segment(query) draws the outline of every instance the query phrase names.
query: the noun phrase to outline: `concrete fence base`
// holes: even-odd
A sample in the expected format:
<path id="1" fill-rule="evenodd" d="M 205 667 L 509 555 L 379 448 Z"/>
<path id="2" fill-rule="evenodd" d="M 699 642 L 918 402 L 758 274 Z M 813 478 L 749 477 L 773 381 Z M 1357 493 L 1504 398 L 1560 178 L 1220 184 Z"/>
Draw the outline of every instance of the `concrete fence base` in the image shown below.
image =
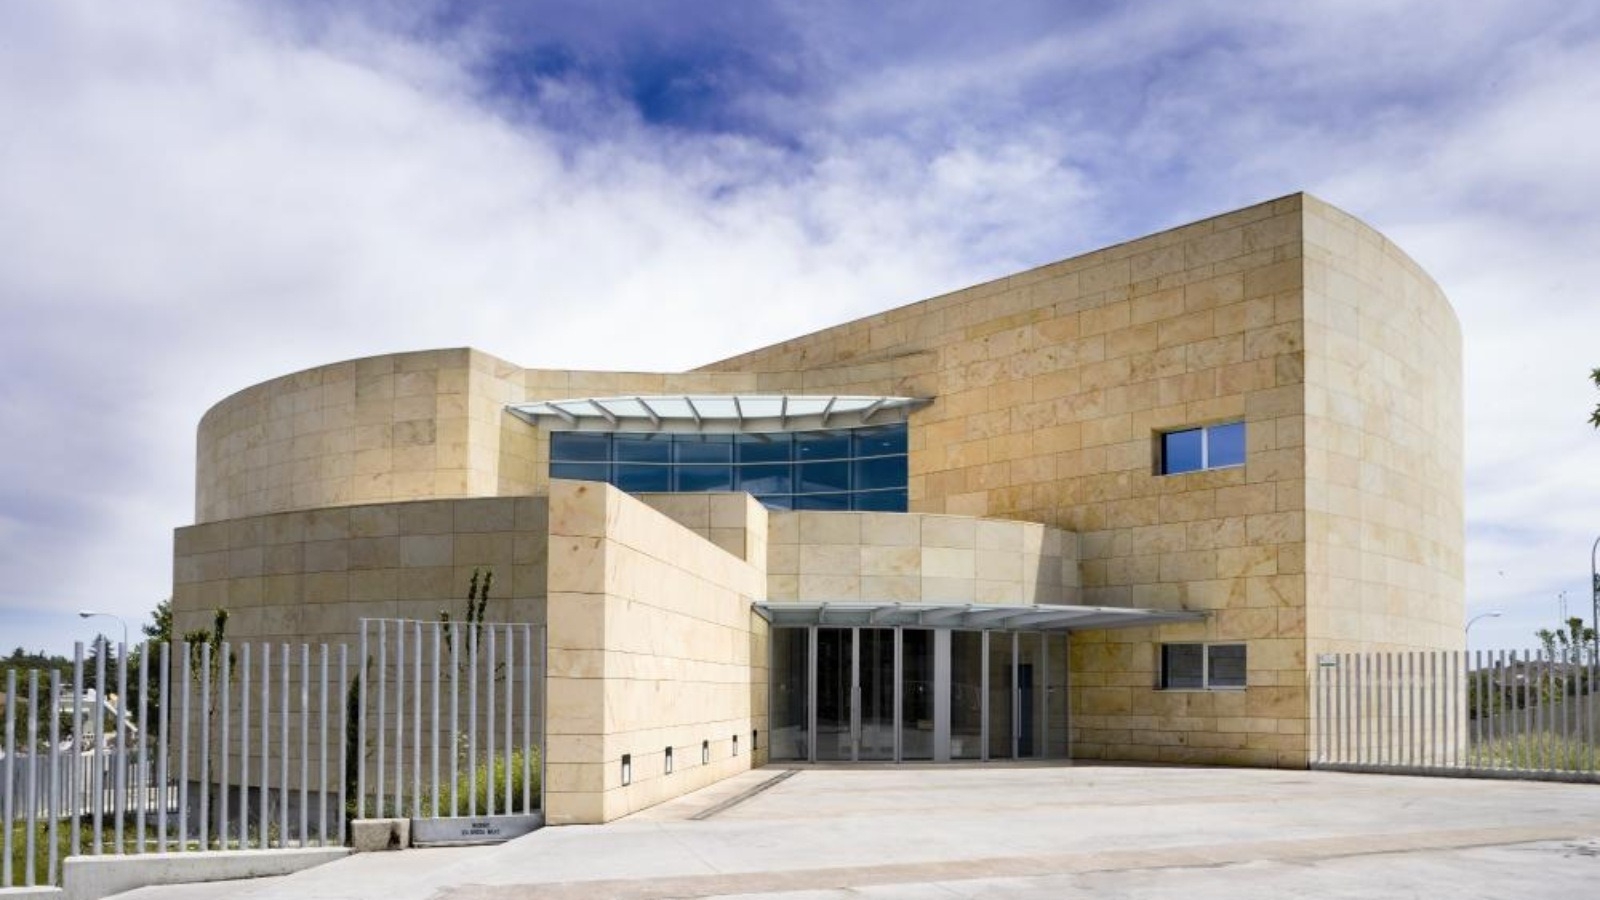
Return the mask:
<path id="1" fill-rule="evenodd" d="M 234 851 L 156 853 L 118 856 L 72 857 L 63 860 L 64 900 L 95 900 L 144 886 L 215 881 L 284 875 L 336 860 L 348 855 L 349 849 L 341 847 Z"/>

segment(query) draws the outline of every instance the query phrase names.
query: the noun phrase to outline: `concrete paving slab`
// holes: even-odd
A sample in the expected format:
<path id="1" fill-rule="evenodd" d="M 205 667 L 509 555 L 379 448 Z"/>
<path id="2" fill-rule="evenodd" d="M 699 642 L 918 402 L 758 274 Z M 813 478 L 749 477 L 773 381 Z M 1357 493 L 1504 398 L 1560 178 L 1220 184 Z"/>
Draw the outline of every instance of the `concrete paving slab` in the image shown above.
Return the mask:
<path id="1" fill-rule="evenodd" d="M 1600 786 L 1272 770 L 1080 765 L 1064 766 L 808 768 L 728 807 L 716 808 L 784 770 L 773 766 L 609 825 L 550 828 L 498 847 L 427 850 L 353 857 L 309 871 L 204 896 L 258 900 L 543 900 L 549 898 L 755 897 L 818 900 L 847 897 L 1228 897 L 1516 897 L 1536 883 L 1539 895 L 1587 896 L 1600 879 Z M 140 900 L 185 900 L 198 894 L 147 889 L 123 896 Z"/>

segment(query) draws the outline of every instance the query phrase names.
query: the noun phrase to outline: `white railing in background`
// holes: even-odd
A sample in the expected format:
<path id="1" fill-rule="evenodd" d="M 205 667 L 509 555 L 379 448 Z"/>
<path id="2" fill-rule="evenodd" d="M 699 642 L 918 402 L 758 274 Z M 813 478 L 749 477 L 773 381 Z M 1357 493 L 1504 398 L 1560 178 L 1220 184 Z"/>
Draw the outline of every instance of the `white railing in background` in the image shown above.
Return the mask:
<path id="1" fill-rule="evenodd" d="M 1524 778 L 1571 781 L 1600 781 L 1600 673 L 1588 648 L 1565 651 L 1437 651 L 1324 654 L 1316 660 L 1312 694 L 1313 722 L 1312 767 L 1325 769 Z"/>
<path id="2" fill-rule="evenodd" d="M 348 653 L 344 645 L 176 643 L 137 647 L 133 682 L 126 645 L 104 646 L 92 661 L 94 690 L 87 690 L 84 644 L 75 646 L 71 685 L 57 672 L 6 673 L 0 776 L 0 888 L 60 883 L 61 860 L 67 856 L 229 849 L 260 849 L 343 844 L 346 795 Z M 116 663 L 108 674 L 107 653 Z"/>

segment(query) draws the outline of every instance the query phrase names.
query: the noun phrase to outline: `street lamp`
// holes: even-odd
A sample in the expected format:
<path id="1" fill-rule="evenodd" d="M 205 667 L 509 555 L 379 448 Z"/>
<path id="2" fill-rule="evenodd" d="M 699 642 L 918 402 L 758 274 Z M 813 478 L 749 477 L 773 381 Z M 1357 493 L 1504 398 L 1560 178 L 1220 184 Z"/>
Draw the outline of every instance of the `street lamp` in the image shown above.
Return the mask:
<path id="1" fill-rule="evenodd" d="M 1476 622 L 1484 618 L 1499 617 L 1504 614 L 1500 611 L 1489 611 L 1473 617 L 1466 622 L 1465 629 L 1466 641 L 1470 643 L 1470 629 Z"/>
<path id="2" fill-rule="evenodd" d="M 1596 643 L 1596 659 L 1600 661 L 1600 571 L 1597 571 L 1597 551 L 1600 551 L 1600 538 L 1598 536 L 1591 549 L 1591 576 L 1592 598 L 1592 611 L 1591 626 L 1594 630 Z"/>
<path id="3" fill-rule="evenodd" d="M 106 617 L 114 619 L 121 625 L 123 634 L 123 641 L 122 643 L 125 648 L 128 644 L 128 630 L 126 622 L 119 616 L 110 613 L 84 610 L 80 610 L 77 615 L 81 618 L 86 619 L 94 617 Z"/>

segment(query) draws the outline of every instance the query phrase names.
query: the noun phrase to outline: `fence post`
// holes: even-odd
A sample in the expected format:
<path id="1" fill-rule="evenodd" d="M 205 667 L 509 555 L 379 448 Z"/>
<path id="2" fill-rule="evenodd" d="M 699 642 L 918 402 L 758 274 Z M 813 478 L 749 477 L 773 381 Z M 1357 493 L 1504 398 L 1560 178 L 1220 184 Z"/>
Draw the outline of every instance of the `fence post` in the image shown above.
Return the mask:
<path id="1" fill-rule="evenodd" d="M 435 621 L 432 625 L 432 638 L 431 727 L 431 780 L 434 786 L 431 796 L 431 815 L 436 818 L 439 816 L 439 802 L 441 791 L 439 780 L 441 771 L 440 762 L 440 677 L 442 630 L 442 623 Z"/>
<path id="2" fill-rule="evenodd" d="M 249 795 L 250 749 L 251 742 L 249 732 L 250 722 L 251 666 L 251 646 L 247 641 L 241 645 L 240 668 L 241 681 L 240 700 L 240 730 L 239 745 L 240 767 L 239 816 L 239 846 L 241 850 L 249 848 L 248 828 L 251 820 Z"/>
<path id="3" fill-rule="evenodd" d="M 169 734 L 172 721 L 170 666 L 172 648 L 170 642 L 163 642 L 160 646 L 159 677 L 159 707 L 158 712 L 161 722 L 158 733 L 158 755 L 157 760 L 160 801 L 160 813 L 158 825 L 158 852 L 166 852 L 168 848 L 168 814 L 171 808 L 171 794 L 169 788 L 170 765 L 169 758 Z M 74 854 L 78 850 L 74 842 Z M 74 836 L 77 829 L 74 821 Z"/>
<path id="4" fill-rule="evenodd" d="M 507 624 L 505 630 L 506 659 L 505 663 L 506 679 L 504 694 L 504 740 L 505 768 L 504 788 L 505 792 L 503 810 L 508 816 L 513 810 L 513 736 L 515 665 L 515 641 L 511 625 Z"/>
<path id="5" fill-rule="evenodd" d="M 50 781 L 47 838 L 48 842 L 47 881 L 51 884 L 56 884 L 59 865 L 58 822 L 61 817 L 61 804 L 63 800 L 61 772 L 62 763 L 68 758 L 62 748 L 60 734 L 61 674 L 58 669 L 50 672 L 50 696 L 49 711 Z"/>
<path id="6" fill-rule="evenodd" d="M 354 724 L 357 734 L 357 751 L 356 768 L 357 772 L 356 819 L 365 818 L 366 770 L 366 731 L 365 727 L 367 710 L 367 667 L 368 651 L 367 642 L 368 620 L 362 618 L 359 622 L 359 642 L 357 666 L 357 716 Z"/>
<path id="7" fill-rule="evenodd" d="M 230 718 L 232 669 L 231 664 L 231 645 L 224 641 L 219 647 L 220 657 L 218 661 L 219 679 L 220 732 L 218 747 L 219 782 L 218 789 L 218 850 L 228 850 L 230 817 Z"/>
<path id="8" fill-rule="evenodd" d="M 348 800 L 347 794 L 348 776 L 348 748 L 350 724 L 348 710 L 348 690 L 348 647 L 341 643 L 339 655 L 339 680 L 342 696 L 340 710 L 340 723 L 341 721 L 339 752 L 340 767 L 339 772 L 339 800 L 336 817 L 340 845 L 345 844 L 345 819 Z"/>
<path id="9" fill-rule="evenodd" d="M 279 747 L 280 751 L 279 766 L 279 830 L 277 846 L 281 848 L 288 846 L 289 828 L 289 812 L 288 805 L 291 798 L 289 776 L 289 714 L 291 645 L 286 642 L 281 644 L 279 719 Z"/>
<path id="10" fill-rule="evenodd" d="M 211 644 L 208 639 L 199 644 L 201 689 L 200 702 L 200 734 L 199 799 L 197 811 L 198 840 L 197 849 L 204 851 L 209 845 L 210 755 L 210 717 L 212 684 L 210 674 L 212 662 Z"/>

